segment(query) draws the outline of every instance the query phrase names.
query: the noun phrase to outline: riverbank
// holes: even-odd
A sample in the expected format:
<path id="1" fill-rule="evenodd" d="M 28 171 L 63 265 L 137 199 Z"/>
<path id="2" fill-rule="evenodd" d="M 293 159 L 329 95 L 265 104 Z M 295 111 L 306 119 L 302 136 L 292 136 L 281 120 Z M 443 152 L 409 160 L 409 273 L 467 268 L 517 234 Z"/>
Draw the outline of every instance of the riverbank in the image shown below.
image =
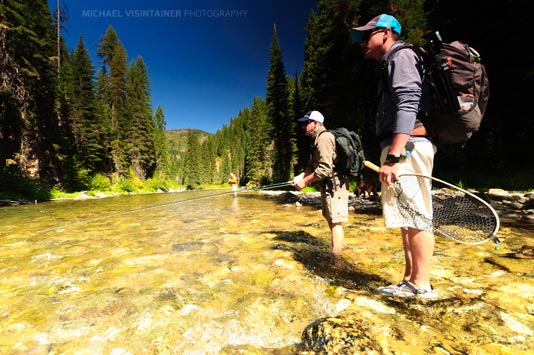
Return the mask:
<path id="1" fill-rule="evenodd" d="M 181 189 L 177 190 L 170 188 L 165 191 L 159 189 L 155 191 L 147 192 L 131 192 L 127 193 L 111 192 L 96 192 L 82 191 L 74 193 L 61 195 L 60 197 L 51 198 L 46 201 L 38 201 L 36 200 L 32 201 L 26 200 L 4 199 L 0 199 L 0 206 L 12 206 L 30 204 L 35 204 L 45 202 L 61 200 L 85 200 L 106 198 L 111 197 L 115 197 L 125 195 L 144 194 L 167 193 L 173 193 L 185 191 L 185 189 Z"/>
<path id="2" fill-rule="evenodd" d="M 517 224 L 530 228 L 534 228 L 534 192 L 530 192 L 524 193 L 516 191 L 508 191 L 501 189 L 490 189 L 486 192 L 482 193 L 472 190 L 470 191 L 488 202 L 497 211 L 502 225 Z M 271 190 L 256 190 L 263 194 L 268 198 L 278 199 L 282 203 L 292 203 L 304 205 L 313 205 L 318 206 L 321 204 L 319 192 L 306 192 Z M 356 197 L 353 193 L 349 193 L 349 209 L 355 212 L 373 214 L 381 214 L 381 206 L 378 198 L 368 198 Z M 87 191 L 83 191 L 68 197 L 64 197 L 51 199 L 51 201 L 67 199 L 80 200 L 95 199 L 112 197 L 122 195 L 119 193 L 110 193 L 98 192 L 90 195 Z M 35 201 L 13 200 L 3 199 L 0 202 L 0 206 L 12 206 L 26 204 L 39 203 Z M 170 188 L 168 191 L 158 190 L 154 192 L 142 192 L 147 194 L 160 193 L 177 193 L 185 191 L 185 189 L 175 190 Z"/>
<path id="3" fill-rule="evenodd" d="M 474 193 L 490 204 L 497 211 L 502 225 L 518 225 L 534 229 L 534 192 L 524 193 L 511 191 L 507 191 L 500 189 L 491 189 L 482 194 L 476 191 L 469 191 Z M 320 195 L 318 192 L 308 192 L 304 193 L 295 191 L 262 191 L 269 198 L 275 198 L 284 203 L 293 203 L 305 205 L 312 205 L 321 206 Z M 381 214 L 381 205 L 379 199 L 355 197 L 352 192 L 349 196 L 349 201 L 350 209 L 356 212 L 372 214 Z"/>

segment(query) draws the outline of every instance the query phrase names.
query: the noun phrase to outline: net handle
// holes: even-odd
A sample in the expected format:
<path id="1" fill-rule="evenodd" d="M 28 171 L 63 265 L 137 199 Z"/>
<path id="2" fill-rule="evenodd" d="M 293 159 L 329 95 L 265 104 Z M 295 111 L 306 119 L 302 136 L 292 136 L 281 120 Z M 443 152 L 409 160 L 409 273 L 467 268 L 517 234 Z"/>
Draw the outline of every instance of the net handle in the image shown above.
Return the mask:
<path id="1" fill-rule="evenodd" d="M 364 163 L 365 166 L 370 169 L 373 170 L 378 173 L 379 169 L 379 167 L 373 163 L 369 161 L 365 160 Z"/>

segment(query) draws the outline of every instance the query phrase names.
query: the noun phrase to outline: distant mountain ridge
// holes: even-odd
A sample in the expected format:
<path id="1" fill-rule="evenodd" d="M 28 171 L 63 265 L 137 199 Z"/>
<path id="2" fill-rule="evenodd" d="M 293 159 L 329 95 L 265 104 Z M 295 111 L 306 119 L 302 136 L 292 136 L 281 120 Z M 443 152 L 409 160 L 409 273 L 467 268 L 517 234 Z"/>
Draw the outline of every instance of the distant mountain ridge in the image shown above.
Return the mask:
<path id="1" fill-rule="evenodd" d="M 173 129 L 166 131 L 166 135 L 169 142 L 169 150 L 171 154 L 185 153 L 187 150 L 187 140 L 188 134 L 192 133 L 197 134 L 201 143 L 208 137 L 213 134 L 201 130 L 195 129 Z"/>

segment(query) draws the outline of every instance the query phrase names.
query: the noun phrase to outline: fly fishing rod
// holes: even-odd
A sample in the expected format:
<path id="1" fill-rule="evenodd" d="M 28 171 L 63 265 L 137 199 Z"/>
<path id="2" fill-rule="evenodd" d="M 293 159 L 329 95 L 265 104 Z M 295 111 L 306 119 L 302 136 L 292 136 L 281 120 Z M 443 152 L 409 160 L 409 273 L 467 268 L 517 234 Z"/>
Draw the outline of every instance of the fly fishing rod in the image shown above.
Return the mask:
<path id="1" fill-rule="evenodd" d="M 60 225 L 62 226 L 53 227 L 37 231 L 33 235 L 41 234 L 62 228 L 88 223 L 101 220 L 110 218 L 134 213 L 167 206 L 175 204 L 188 202 L 220 196 L 231 194 L 233 194 L 233 191 L 226 191 L 224 192 L 211 194 L 203 196 L 197 196 L 190 198 L 174 201 L 168 202 L 146 207 L 139 208 L 121 212 L 119 212 L 99 217 L 91 218 L 86 220 Z M 261 190 L 274 189 L 289 186 L 291 182 L 283 182 L 269 185 L 260 186 L 255 190 Z"/>
<path id="2" fill-rule="evenodd" d="M 290 186 L 292 182 L 288 181 L 287 182 L 273 183 L 275 184 L 261 186 L 253 189 L 257 190 L 264 190 L 275 189 Z"/>

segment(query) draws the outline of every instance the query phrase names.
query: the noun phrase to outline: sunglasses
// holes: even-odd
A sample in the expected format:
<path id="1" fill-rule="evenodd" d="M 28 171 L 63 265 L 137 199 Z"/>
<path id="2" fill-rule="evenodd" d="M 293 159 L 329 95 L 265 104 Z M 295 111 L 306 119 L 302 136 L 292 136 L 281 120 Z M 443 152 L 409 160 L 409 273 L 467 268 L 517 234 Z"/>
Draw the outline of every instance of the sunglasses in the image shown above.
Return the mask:
<path id="1" fill-rule="evenodd" d="M 305 127 L 309 124 L 316 121 L 313 120 L 309 120 L 304 122 L 299 122 L 299 126 L 304 127 Z"/>
<path id="2" fill-rule="evenodd" d="M 361 41 L 369 41 L 370 38 L 375 34 L 380 32 L 384 32 L 388 29 L 384 28 L 377 28 L 379 29 L 374 29 L 370 31 L 364 32 L 362 36 Z"/>

